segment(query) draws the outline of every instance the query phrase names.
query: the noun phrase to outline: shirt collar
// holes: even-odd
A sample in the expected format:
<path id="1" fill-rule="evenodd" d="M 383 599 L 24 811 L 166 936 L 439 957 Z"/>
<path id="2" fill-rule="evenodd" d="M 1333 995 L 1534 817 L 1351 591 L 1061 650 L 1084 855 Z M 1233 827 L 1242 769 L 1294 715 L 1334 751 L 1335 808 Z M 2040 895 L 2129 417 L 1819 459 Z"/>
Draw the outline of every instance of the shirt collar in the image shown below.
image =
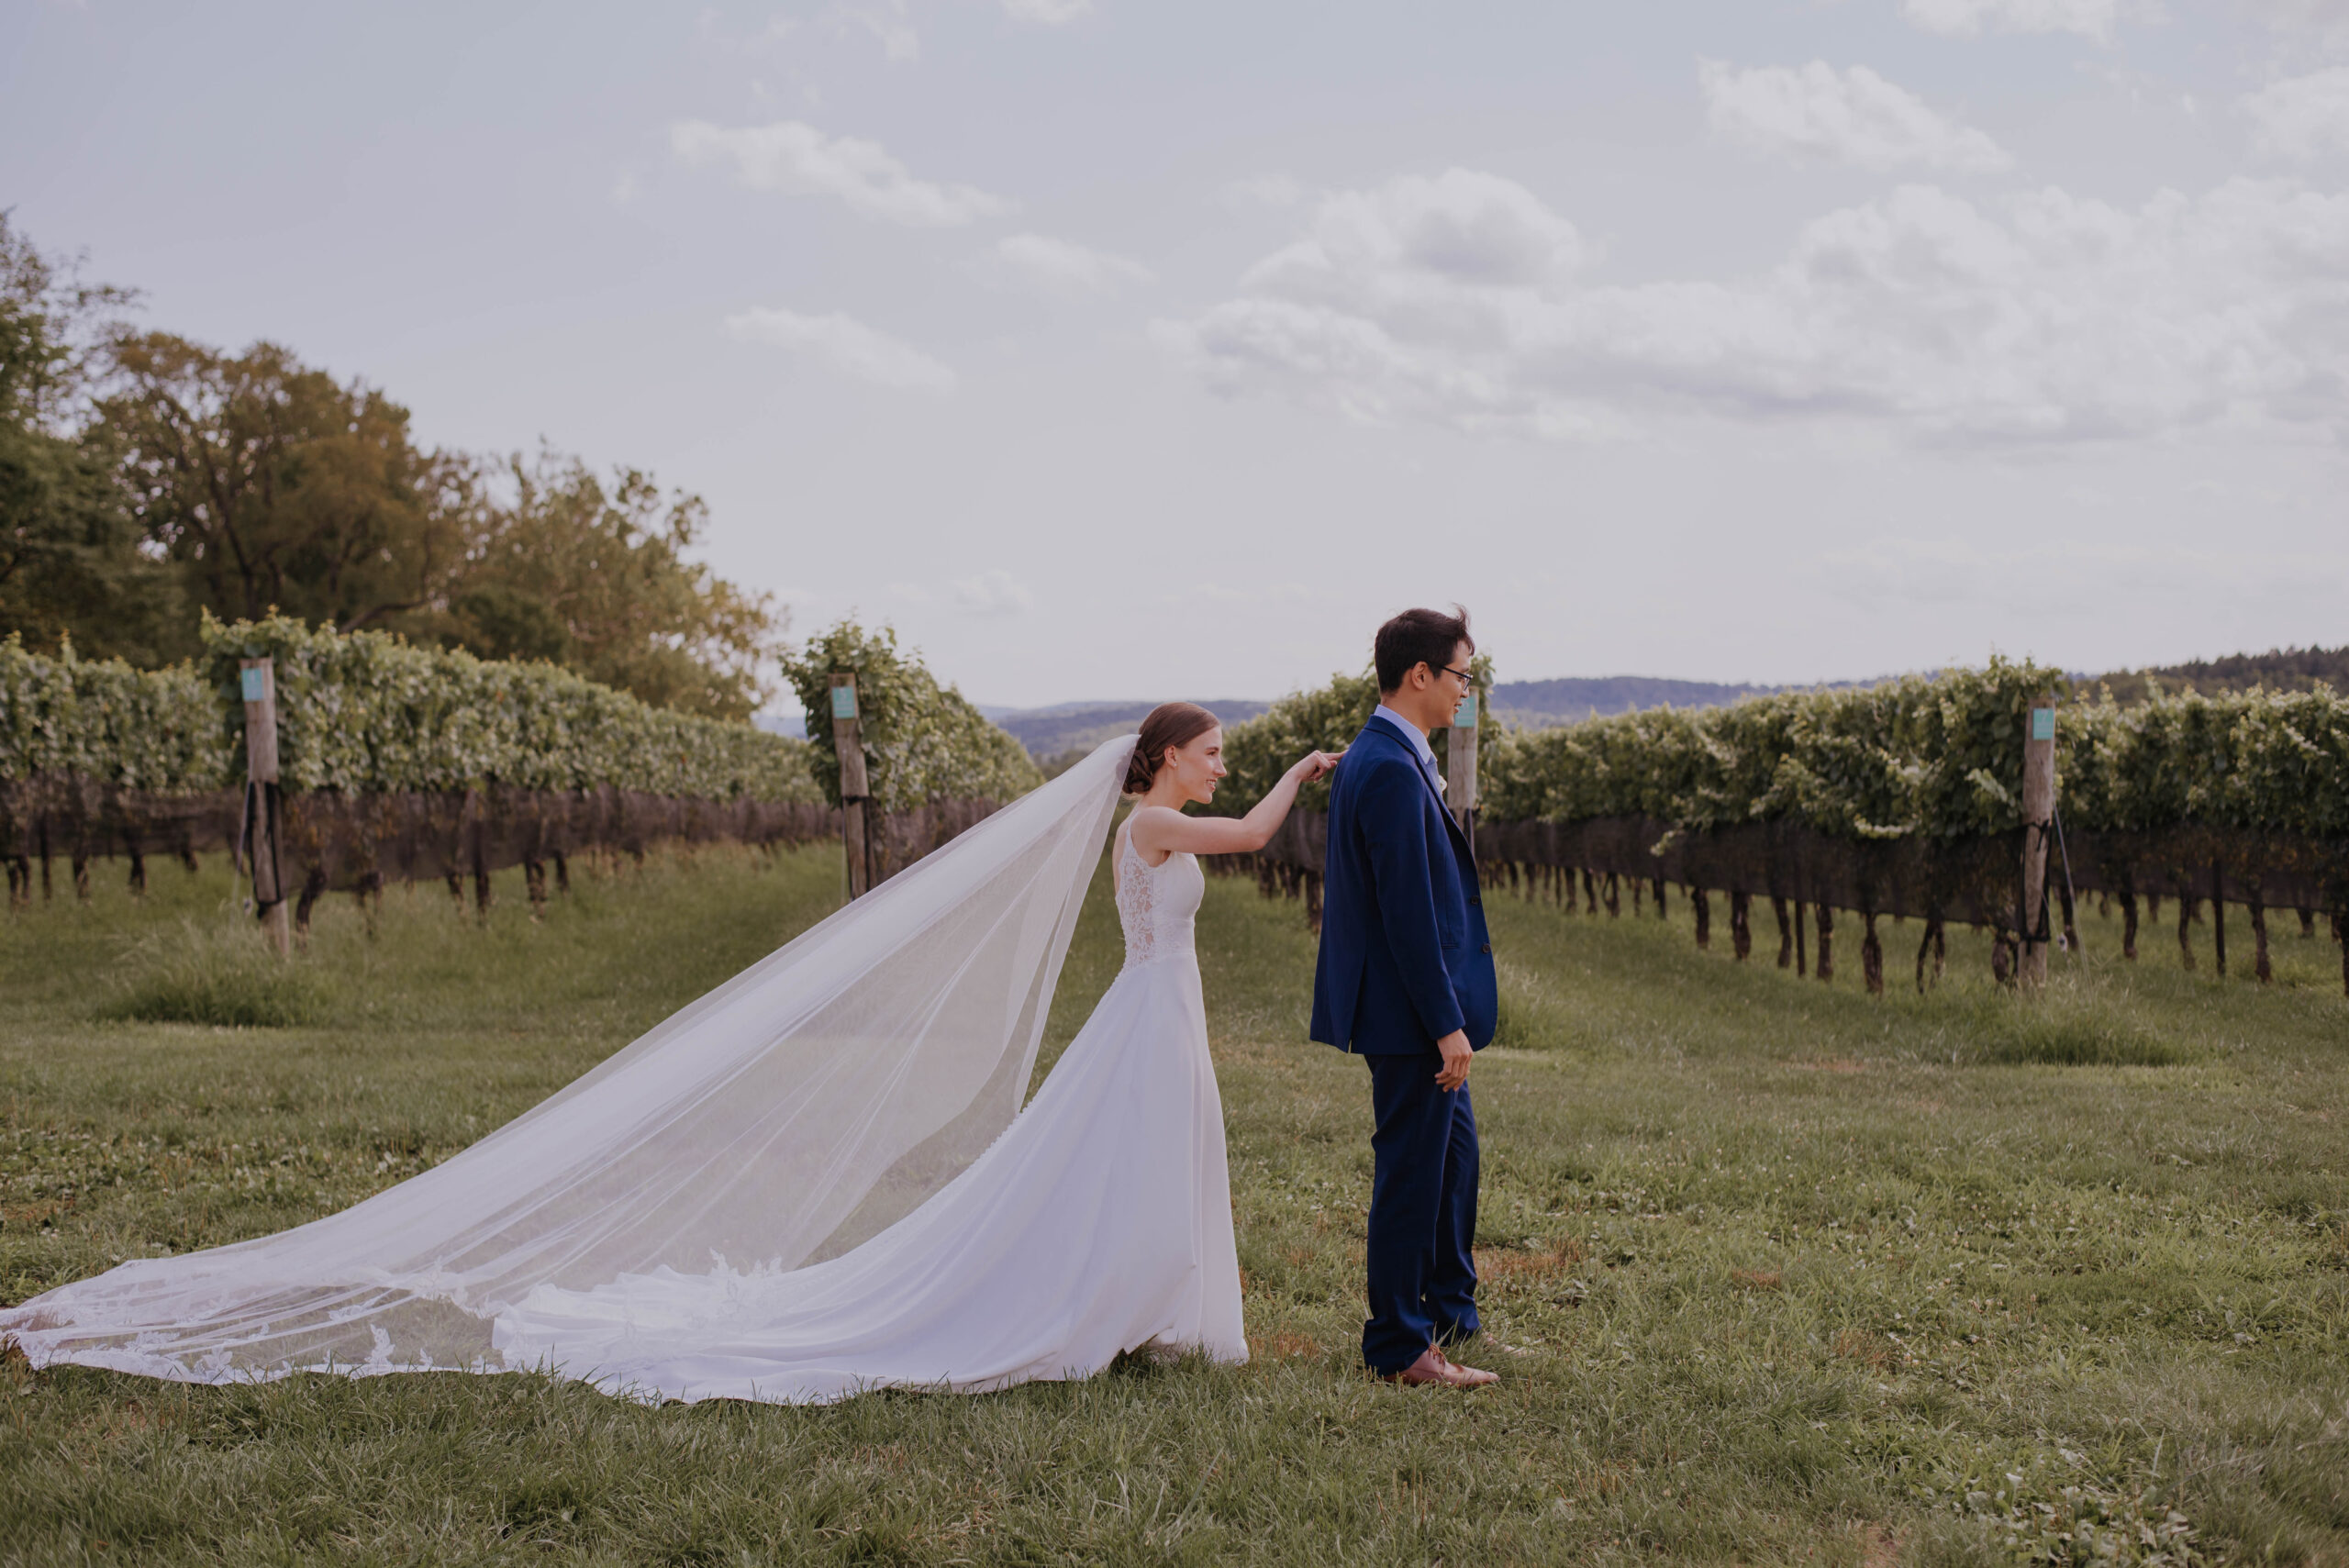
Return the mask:
<path id="1" fill-rule="evenodd" d="M 1390 726 L 1400 732 L 1424 764 L 1433 766 L 1434 755 L 1428 739 L 1419 728 L 1390 707 L 1382 703 L 1375 711 L 1374 717 L 1385 719 Z"/>

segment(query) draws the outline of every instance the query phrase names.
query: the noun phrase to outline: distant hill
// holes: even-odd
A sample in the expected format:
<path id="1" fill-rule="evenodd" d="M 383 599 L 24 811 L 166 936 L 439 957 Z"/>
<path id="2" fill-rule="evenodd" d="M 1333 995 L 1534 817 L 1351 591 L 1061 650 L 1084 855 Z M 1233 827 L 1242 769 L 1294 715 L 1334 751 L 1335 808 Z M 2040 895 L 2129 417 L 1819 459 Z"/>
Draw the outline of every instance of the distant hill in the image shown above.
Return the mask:
<path id="1" fill-rule="evenodd" d="M 2117 699 L 2125 703 L 2143 700 L 2155 681 L 2166 692 L 2197 691 L 2207 694 L 2245 691 L 2260 686 L 2289 691 L 2308 690 L 2321 682 L 2341 692 L 2349 692 L 2349 646 L 2332 649 L 2315 648 L 2275 650 L 2263 654 L 2236 654 L 2163 667 L 2113 673 L 2084 681 L 2092 692 L 2098 684 L 2109 685 Z"/>
<path id="2" fill-rule="evenodd" d="M 1586 718 L 1664 706 L 1716 706 L 1749 695 L 1814 688 L 1713 683 L 1631 676 L 1502 683 L 1493 690 L 1493 708 L 1499 721 L 1526 728 L 1547 728 Z M 1040 762 L 1074 761 L 1073 754 L 1134 728 L 1154 704 L 1136 703 L 1076 703 L 1029 709 L 983 708 L 982 712 L 1016 736 Z M 1271 705 L 1262 701 L 1229 699 L 1202 703 L 1230 725 L 1260 716 Z"/>
<path id="3" fill-rule="evenodd" d="M 1824 683 L 1818 686 L 1780 686 L 1676 680 L 1637 675 L 1499 683 L 1492 689 L 1491 705 L 1495 717 L 1505 723 L 1537 728 L 1661 706 L 1698 707 L 1723 706 L 1745 697 L 1788 691 L 1825 689 L 1865 683 Z"/>
<path id="4" fill-rule="evenodd" d="M 1502 683 L 1493 690 L 1493 708 L 1500 721 L 1527 728 L 1542 728 L 1650 707 L 1720 706 L 1748 695 L 1811 688 L 1714 683 L 1632 676 Z M 1136 727 L 1156 704 L 1140 700 L 1129 702 L 1076 702 L 1029 708 L 980 705 L 982 714 L 1012 734 L 1041 762 L 1068 758 Z M 1259 699 L 1218 699 L 1201 703 L 1230 725 L 1261 716 L 1271 705 Z M 805 736 L 802 719 L 761 714 L 753 722 L 778 733 Z"/>
<path id="5" fill-rule="evenodd" d="M 1157 704 L 1151 701 L 1083 702 L 1025 709 L 983 707 L 981 711 L 1020 741 L 1041 762 L 1072 751 L 1089 749 L 1121 733 L 1131 732 Z M 1271 705 L 1262 701 L 1230 699 L 1201 702 L 1227 724 L 1236 724 L 1261 715 Z"/>
<path id="6" fill-rule="evenodd" d="M 1859 680 L 1788 685 L 1707 682 L 1628 675 L 1505 682 L 1494 687 L 1491 701 L 1495 717 L 1504 723 L 1534 729 L 1661 706 L 1702 707 L 1723 706 L 1746 697 L 1797 691 L 1839 689 L 1873 684 Z M 2068 678 L 2090 690 L 2106 684 L 2121 702 L 2143 701 L 2154 682 L 2166 691 L 2232 692 L 2265 686 L 2303 691 L 2321 682 L 2349 693 L 2349 646 L 2332 649 L 2294 648 L 2094 676 L 2074 673 Z M 1040 762 L 1063 761 L 1139 724 L 1155 704 L 1137 702 L 1077 702 L 1028 708 L 981 706 L 981 713 L 1012 734 Z M 1260 716 L 1271 704 L 1259 700 L 1224 699 L 1202 703 L 1230 725 Z M 800 717 L 762 714 L 753 722 L 774 732 L 805 737 Z"/>
<path id="7" fill-rule="evenodd" d="M 1148 701 L 1127 702 L 1075 702 L 1032 708 L 976 705 L 981 714 L 1013 735 L 1041 762 L 1077 749 L 1089 749 L 1119 733 L 1132 731 L 1157 703 Z M 1271 705 L 1262 701 L 1230 699 L 1201 703 L 1230 725 L 1261 715 Z M 804 717 L 763 713 L 753 717 L 752 724 L 770 732 L 806 739 Z"/>

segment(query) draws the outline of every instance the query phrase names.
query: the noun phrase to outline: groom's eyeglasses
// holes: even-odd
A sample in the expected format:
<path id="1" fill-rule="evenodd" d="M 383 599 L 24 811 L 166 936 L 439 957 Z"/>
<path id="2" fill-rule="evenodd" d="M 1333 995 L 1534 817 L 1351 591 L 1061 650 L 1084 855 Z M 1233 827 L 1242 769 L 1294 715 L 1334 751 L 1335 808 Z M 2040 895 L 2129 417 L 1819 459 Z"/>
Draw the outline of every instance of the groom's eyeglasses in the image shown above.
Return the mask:
<path id="1" fill-rule="evenodd" d="M 1446 667 L 1438 667 L 1438 673 L 1455 676 L 1464 687 L 1473 689 L 1475 684 L 1475 680 L 1472 672 Z"/>

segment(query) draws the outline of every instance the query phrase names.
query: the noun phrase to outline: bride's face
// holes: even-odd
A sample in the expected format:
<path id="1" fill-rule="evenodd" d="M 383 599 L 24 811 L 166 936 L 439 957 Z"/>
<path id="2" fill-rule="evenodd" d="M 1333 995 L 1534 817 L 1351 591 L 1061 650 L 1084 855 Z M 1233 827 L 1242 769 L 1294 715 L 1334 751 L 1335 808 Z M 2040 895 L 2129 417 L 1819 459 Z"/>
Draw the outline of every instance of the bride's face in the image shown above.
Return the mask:
<path id="1" fill-rule="evenodd" d="M 1163 783 L 1171 774 L 1183 799 L 1206 804 L 1211 802 L 1218 782 L 1229 773 L 1222 760 L 1222 736 L 1219 728 L 1210 729 L 1184 747 L 1169 749 L 1169 762 L 1160 776 Z"/>

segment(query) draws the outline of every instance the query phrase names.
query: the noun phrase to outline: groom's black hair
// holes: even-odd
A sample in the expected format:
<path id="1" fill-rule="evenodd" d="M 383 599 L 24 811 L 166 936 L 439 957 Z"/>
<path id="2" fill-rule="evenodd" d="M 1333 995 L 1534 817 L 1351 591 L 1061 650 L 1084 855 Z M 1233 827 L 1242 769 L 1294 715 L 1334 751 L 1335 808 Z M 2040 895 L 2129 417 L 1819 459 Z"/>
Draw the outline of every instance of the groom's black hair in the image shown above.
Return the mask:
<path id="1" fill-rule="evenodd" d="M 1475 643 L 1470 635 L 1468 611 L 1456 604 L 1452 614 L 1426 608 L 1408 609 L 1392 617 L 1377 630 L 1374 647 L 1374 664 L 1381 695 L 1397 691 L 1411 670 L 1424 661 L 1432 672 L 1449 665 L 1460 643 L 1466 642 L 1473 653 Z"/>

